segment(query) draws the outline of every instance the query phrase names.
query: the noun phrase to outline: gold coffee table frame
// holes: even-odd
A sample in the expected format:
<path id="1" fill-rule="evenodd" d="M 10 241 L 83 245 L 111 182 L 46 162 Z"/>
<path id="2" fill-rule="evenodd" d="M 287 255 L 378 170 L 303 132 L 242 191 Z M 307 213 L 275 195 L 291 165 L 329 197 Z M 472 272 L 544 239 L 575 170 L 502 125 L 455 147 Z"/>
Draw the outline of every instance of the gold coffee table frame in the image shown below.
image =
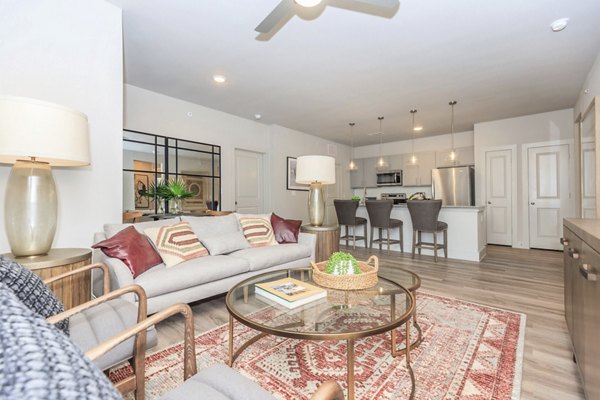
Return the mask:
<path id="1" fill-rule="evenodd" d="M 305 325 L 303 310 L 290 314 L 286 313 L 283 306 L 279 307 L 261 304 L 262 310 L 270 307 L 275 308 L 284 315 L 300 316 L 300 321 L 276 326 L 269 326 L 262 321 L 252 319 L 252 315 L 261 309 L 252 309 L 248 316 L 238 310 L 255 298 L 248 293 L 253 291 L 255 283 L 278 279 L 286 275 L 298 279 L 312 276 L 311 268 L 302 268 L 267 272 L 242 281 L 230 289 L 226 296 L 226 306 L 229 313 L 229 366 L 233 365 L 238 356 L 249 346 L 267 335 L 303 340 L 345 340 L 347 344 L 347 370 L 348 400 L 354 400 L 355 383 L 354 368 L 355 351 L 354 346 L 355 340 L 383 333 L 390 332 L 391 340 L 391 354 L 394 358 L 399 355 L 406 355 L 406 366 L 410 376 L 412 388 L 409 399 L 413 399 L 415 391 L 415 379 L 410 363 L 410 354 L 411 344 L 410 329 L 411 321 L 415 321 L 415 300 L 413 292 L 388 278 L 379 277 L 380 282 L 372 289 L 345 292 L 329 289 L 328 293 L 342 294 L 348 297 L 354 294 L 358 294 L 369 300 L 382 296 L 389 296 L 390 321 L 382 321 L 382 324 L 368 329 L 358 330 L 350 330 L 343 332 L 319 332 L 299 331 L 291 330 Z M 259 332 L 240 346 L 235 352 L 233 347 L 234 325 L 234 320 Z M 403 348 L 397 349 L 397 339 L 395 329 L 406 324 L 406 333 L 405 344 Z M 404 310 L 397 310 L 396 295 L 404 295 L 406 299 Z M 331 304 L 328 299 L 327 305 L 319 301 L 315 302 L 316 306 L 329 306 L 328 310 L 337 310 L 341 305 L 335 303 Z M 396 311 L 400 311 L 400 315 L 396 316 Z M 382 282 L 386 288 L 379 286 Z M 311 307 L 309 302 L 305 307 Z M 318 326 L 317 320 L 314 325 Z M 313 281 L 309 283 L 316 285 Z"/>

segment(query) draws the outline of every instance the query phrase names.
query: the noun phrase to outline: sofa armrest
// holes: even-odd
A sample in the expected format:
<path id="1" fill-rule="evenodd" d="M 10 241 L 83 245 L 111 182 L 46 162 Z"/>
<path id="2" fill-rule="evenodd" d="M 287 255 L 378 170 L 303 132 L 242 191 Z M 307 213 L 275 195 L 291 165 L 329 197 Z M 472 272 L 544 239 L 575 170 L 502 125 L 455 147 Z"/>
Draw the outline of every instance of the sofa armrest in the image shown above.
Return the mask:
<path id="1" fill-rule="evenodd" d="M 307 246 L 311 249 L 311 254 L 310 258 L 313 262 L 315 260 L 316 248 L 316 235 L 311 233 L 308 233 L 300 232 L 298 238 L 298 244 L 301 244 Z"/>

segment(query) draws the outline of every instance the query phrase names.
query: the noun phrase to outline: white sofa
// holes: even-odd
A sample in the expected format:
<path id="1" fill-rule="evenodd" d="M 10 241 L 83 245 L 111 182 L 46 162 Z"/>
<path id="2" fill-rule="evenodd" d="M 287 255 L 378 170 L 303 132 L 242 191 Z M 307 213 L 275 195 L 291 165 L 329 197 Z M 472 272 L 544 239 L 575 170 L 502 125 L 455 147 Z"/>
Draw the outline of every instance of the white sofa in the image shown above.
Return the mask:
<path id="1" fill-rule="evenodd" d="M 103 262 L 109 267 L 111 276 L 111 290 L 135 283 L 144 288 L 148 297 L 148 313 L 152 314 L 170 305 L 182 302 L 189 303 L 227 292 L 235 284 L 242 280 L 265 272 L 291 268 L 308 267 L 315 256 L 316 235 L 300 233 L 297 244 L 281 244 L 273 246 L 247 248 L 220 255 L 211 255 L 190 260 L 169 268 L 162 264 L 154 267 L 134 278 L 128 268 L 121 260 L 107 256 L 99 249 L 94 250 L 93 258 L 95 262 Z M 228 234 L 239 235 L 240 227 L 235 214 L 225 216 L 207 217 L 182 216 L 180 220 L 189 222 L 192 229 L 201 241 L 206 238 L 226 238 Z M 132 224 L 105 224 L 103 232 L 94 234 L 94 243 L 98 243 Z M 179 222 L 179 218 L 138 223 L 133 225 L 140 233 L 150 227 L 170 225 Z M 94 276 L 94 293 L 98 288 L 99 277 Z"/>

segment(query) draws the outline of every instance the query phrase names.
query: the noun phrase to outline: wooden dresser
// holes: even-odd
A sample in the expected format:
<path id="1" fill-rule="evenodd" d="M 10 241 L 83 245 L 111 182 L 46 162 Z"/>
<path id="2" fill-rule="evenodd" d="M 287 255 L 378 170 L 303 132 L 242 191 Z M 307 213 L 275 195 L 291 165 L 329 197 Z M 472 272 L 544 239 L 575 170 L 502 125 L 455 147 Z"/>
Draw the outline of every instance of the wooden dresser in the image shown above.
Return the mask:
<path id="1" fill-rule="evenodd" d="M 564 290 L 565 312 L 566 321 L 573 346 L 573 351 L 584 387 L 586 400 L 600 400 L 600 346 L 598 342 L 600 335 L 600 220 L 592 219 L 564 219 L 563 236 L 561 240 L 564 248 Z"/>

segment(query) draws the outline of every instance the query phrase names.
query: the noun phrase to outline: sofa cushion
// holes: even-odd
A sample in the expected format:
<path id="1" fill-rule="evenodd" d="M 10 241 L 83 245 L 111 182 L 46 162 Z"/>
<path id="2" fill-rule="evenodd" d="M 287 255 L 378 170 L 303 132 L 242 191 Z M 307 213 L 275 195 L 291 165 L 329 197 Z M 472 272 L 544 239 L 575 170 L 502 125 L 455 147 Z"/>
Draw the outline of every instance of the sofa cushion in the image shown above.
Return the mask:
<path id="1" fill-rule="evenodd" d="M 183 216 L 181 217 L 182 221 L 185 221 L 189 223 L 192 229 L 201 241 L 207 238 L 213 237 L 235 232 L 240 230 L 237 220 L 234 214 L 231 214 L 223 216 L 209 216 L 205 217 Z"/>
<path id="2" fill-rule="evenodd" d="M 145 232 L 154 244 L 166 266 L 169 268 L 188 260 L 208 255 L 208 251 L 201 243 L 187 222 L 180 222 L 169 226 L 155 227 L 146 229 Z"/>
<path id="3" fill-rule="evenodd" d="M 93 245 L 92 248 L 98 248 L 105 254 L 110 257 L 119 259 L 128 267 L 134 278 L 147 270 L 161 263 L 162 259 L 145 236 L 137 231 L 133 226 L 129 226 L 107 239 Z"/>
<path id="4" fill-rule="evenodd" d="M 0 337 L 0 399 L 121 399 L 120 395 L 108 379 L 83 353 L 68 337 L 18 300 L 12 291 L 5 285 L 0 283 Z"/>
<path id="5" fill-rule="evenodd" d="M 297 243 L 300 227 L 302 224 L 302 220 L 288 220 L 280 217 L 274 213 L 271 216 L 271 225 L 272 225 L 276 241 L 281 244 L 284 243 Z"/>
<path id="6" fill-rule="evenodd" d="M 299 244 L 284 244 L 276 246 L 257 247 L 240 250 L 229 254 L 230 257 L 241 258 L 248 261 L 250 266 L 250 271 L 255 271 L 279 265 L 300 259 L 311 257 L 311 249 L 307 246 Z M 307 267 L 309 266 L 307 262 Z"/>
<path id="7" fill-rule="evenodd" d="M 266 215 L 245 215 L 241 214 L 238 215 L 239 223 L 243 232 L 251 247 L 259 247 L 276 245 L 278 244 L 275 238 L 273 228 L 270 221 L 270 214 Z"/>
<path id="8" fill-rule="evenodd" d="M 6 257 L 0 255 L 0 282 L 6 285 L 9 289 L 13 291 L 20 301 L 31 310 L 42 317 L 45 318 L 58 314 L 64 311 L 64 305 L 41 279 L 30 270 Z M 69 319 L 65 319 L 54 325 L 66 334 L 69 334 Z"/>
<path id="9" fill-rule="evenodd" d="M 146 221 L 133 224 L 129 223 L 125 224 L 104 224 L 104 232 L 107 238 L 113 236 L 117 233 L 126 228 L 132 226 L 139 232 L 143 234 L 145 229 L 153 227 L 166 226 L 171 225 L 177 222 L 180 222 L 180 217 L 169 219 L 164 219 L 156 221 Z"/>
<path id="10" fill-rule="evenodd" d="M 123 299 L 117 298 L 85 310 L 71 317 L 70 328 L 70 338 L 81 350 L 85 352 L 132 326 L 137 323 L 137 305 Z M 93 361 L 102 371 L 131 358 L 133 353 L 134 342 L 134 336 L 121 343 L 105 354 Z M 156 328 L 152 327 L 148 329 L 147 340 L 147 349 L 155 346 L 157 342 Z"/>
<path id="11" fill-rule="evenodd" d="M 217 255 L 232 253 L 231 252 L 251 247 L 241 231 L 234 232 L 212 237 L 205 238 L 201 241 L 208 250 L 211 255 Z"/>
<path id="12" fill-rule="evenodd" d="M 219 255 L 197 258 L 183 262 L 171 268 L 166 268 L 162 265 L 150 270 L 136 278 L 134 282 L 144 288 L 148 297 L 152 297 L 196 286 L 246 272 L 250 270 L 249 262 L 243 258 Z"/>

